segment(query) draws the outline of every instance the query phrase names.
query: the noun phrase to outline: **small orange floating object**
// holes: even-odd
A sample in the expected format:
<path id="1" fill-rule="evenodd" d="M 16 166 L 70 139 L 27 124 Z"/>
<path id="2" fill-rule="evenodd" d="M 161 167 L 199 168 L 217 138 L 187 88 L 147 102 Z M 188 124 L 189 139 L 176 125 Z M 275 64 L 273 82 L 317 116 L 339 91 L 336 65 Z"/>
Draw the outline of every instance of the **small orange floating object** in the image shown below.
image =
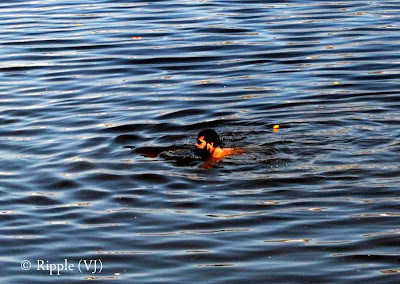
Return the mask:
<path id="1" fill-rule="evenodd" d="M 335 83 L 334 81 L 334 85 L 338 85 L 340 83 L 336 81 Z"/>
<path id="2" fill-rule="evenodd" d="M 132 39 L 135 40 L 140 40 L 141 38 L 141 36 L 132 36 Z"/>
<path id="3" fill-rule="evenodd" d="M 279 125 L 275 125 L 274 124 L 273 129 L 279 129 L 280 126 Z"/>

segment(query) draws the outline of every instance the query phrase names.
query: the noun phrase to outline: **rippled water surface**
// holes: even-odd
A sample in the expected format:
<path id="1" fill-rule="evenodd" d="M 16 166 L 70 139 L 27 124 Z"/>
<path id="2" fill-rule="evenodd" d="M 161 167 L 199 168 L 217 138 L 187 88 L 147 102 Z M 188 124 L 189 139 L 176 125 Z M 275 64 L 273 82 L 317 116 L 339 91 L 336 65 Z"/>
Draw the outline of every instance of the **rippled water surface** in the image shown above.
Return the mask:
<path id="1" fill-rule="evenodd" d="M 400 281 L 399 109 L 400 105 L 400 7 L 398 1 L 236 1 L 68 1 L 20 1 L 0 3 L 0 159 L 0 277 L 2 283 L 84 283 L 91 279 L 101 283 L 111 280 L 127 283 L 298 283 L 395 283 Z M 192 151 L 199 130 L 215 128 L 226 146 L 246 148 L 247 154 L 227 158 L 207 169 Z M 56 276 L 37 266 L 39 259 L 45 264 L 64 263 L 65 258 L 75 267 Z M 102 272 L 78 271 L 78 262 L 83 259 L 101 260 Z M 31 261 L 31 270 L 20 269 L 23 260 Z M 275 133 L 271 127 L 281 125 Z"/>

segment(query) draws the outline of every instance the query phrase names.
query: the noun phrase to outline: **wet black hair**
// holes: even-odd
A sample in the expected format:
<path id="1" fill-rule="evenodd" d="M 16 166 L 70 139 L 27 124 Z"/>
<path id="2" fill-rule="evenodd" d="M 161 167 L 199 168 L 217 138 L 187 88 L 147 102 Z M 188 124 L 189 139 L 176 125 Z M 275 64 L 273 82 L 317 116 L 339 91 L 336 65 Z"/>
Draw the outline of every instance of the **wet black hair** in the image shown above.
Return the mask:
<path id="1" fill-rule="evenodd" d="M 206 130 L 202 130 L 198 135 L 198 138 L 202 136 L 204 136 L 204 140 L 208 143 L 214 142 L 213 143 L 213 147 L 222 147 L 222 144 L 220 139 L 218 135 L 215 130 L 211 129 L 204 129 Z"/>

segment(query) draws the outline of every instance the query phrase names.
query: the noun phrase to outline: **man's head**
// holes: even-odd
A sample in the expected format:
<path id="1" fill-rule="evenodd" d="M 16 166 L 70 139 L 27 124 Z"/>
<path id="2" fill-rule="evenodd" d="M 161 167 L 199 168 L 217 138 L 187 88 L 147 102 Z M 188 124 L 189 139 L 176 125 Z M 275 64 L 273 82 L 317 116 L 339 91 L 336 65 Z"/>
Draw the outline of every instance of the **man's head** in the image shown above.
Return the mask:
<path id="1" fill-rule="evenodd" d="M 218 135 L 213 129 L 205 129 L 198 134 L 198 136 L 196 144 L 196 149 L 197 153 L 201 156 L 208 156 L 212 154 L 214 150 L 214 148 L 221 147 L 222 147 L 222 144 Z"/>

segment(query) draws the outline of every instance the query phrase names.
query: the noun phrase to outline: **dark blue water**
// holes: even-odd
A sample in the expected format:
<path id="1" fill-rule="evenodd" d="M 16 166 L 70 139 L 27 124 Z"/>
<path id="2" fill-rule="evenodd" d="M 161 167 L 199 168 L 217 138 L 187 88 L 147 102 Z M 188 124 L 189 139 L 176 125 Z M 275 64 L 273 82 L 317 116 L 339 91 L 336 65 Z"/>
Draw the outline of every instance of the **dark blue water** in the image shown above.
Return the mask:
<path id="1" fill-rule="evenodd" d="M 109 1 L 21 1 L 0 3 L 0 268 L 1 283 L 85 283 L 92 279 L 100 283 L 114 280 L 124 283 L 328 283 L 395 283 L 400 281 L 399 109 L 400 105 L 400 7 L 398 1 Z M 215 128 L 226 146 L 247 148 L 247 154 L 229 157 L 207 169 L 192 151 L 199 130 Z M 90 269 L 77 270 L 81 260 L 102 262 L 102 271 Z M 45 265 L 63 264 L 66 259 L 74 268 L 51 274 Z M 281 125 L 277 133 L 272 128 L 274 124 Z"/>

